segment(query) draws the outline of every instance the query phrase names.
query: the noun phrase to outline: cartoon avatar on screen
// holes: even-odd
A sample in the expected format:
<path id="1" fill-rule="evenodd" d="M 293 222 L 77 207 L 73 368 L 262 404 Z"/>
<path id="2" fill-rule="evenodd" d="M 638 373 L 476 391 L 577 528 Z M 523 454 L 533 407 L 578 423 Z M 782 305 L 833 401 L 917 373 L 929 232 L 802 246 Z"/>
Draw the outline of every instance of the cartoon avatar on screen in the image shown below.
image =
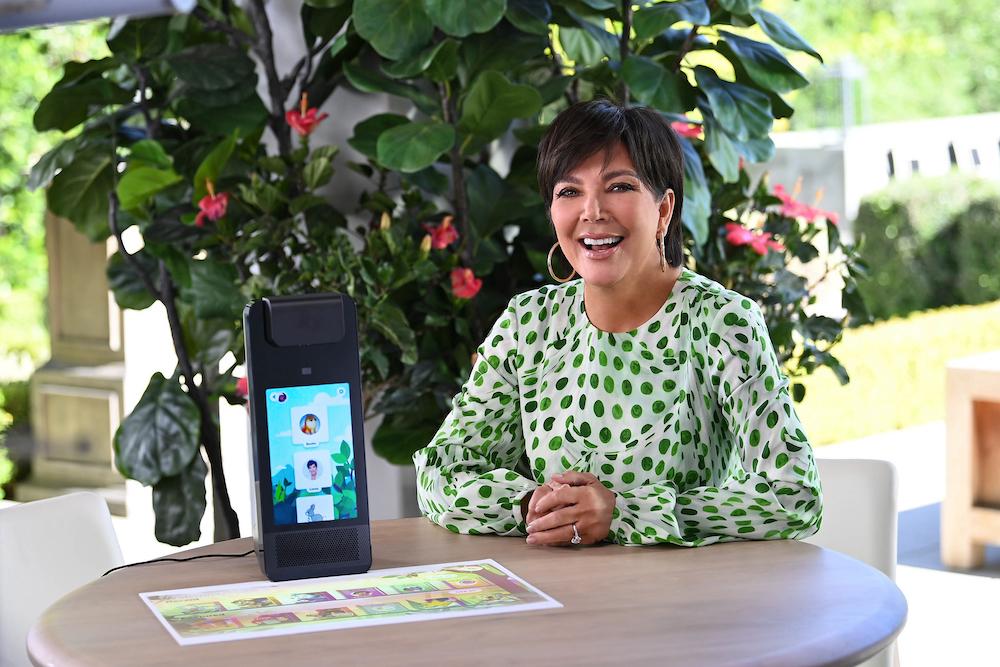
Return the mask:
<path id="1" fill-rule="evenodd" d="M 314 414 L 308 413 L 303 416 L 300 421 L 300 428 L 303 433 L 307 435 L 312 435 L 318 433 L 320 426 L 320 419 Z"/>

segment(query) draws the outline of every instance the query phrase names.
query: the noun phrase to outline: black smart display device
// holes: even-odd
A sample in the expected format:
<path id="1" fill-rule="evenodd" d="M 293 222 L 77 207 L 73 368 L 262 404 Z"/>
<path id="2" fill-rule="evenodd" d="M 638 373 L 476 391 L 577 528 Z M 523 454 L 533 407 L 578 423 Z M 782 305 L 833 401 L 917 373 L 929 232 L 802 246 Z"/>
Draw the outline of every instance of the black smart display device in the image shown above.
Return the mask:
<path id="1" fill-rule="evenodd" d="M 253 533 L 256 552 L 263 572 L 272 581 L 367 572 L 372 563 L 365 468 L 361 378 L 355 303 L 342 293 L 297 296 L 264 298 L 247 305 L 243 314 L 250 409 L 250 455 L 253 477 Z"/>

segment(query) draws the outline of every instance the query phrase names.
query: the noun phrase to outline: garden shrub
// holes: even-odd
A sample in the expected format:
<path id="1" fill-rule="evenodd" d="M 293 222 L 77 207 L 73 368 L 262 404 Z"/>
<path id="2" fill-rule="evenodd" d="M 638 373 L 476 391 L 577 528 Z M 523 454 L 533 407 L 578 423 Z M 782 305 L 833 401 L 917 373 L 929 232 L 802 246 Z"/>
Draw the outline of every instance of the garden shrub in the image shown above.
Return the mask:
<path id="1" fill-rule="evenodd" d="M 959 294 L 965 303 L 974 304 L 1000 299 L 1000 195 L 973 202 L 953 223 L 958 230 L 955 251 L 957 267 L 956 280 Z"/>
<path id="2" fill-rule="evenodd" d="M 855 224 L 855 234 L 864 237 L 861 255 L 869 266 L 869 278 L 858 283 L 873 318 L 883 319 L 925 309 L 983 301 L 970 301 L 959 286 L 961 268 L 958 253 L 961 223 L 974 202 L 1000 196 L 1000 186 L 993 182 L 958 172 L 941 176 L 928 177 L 920 176 L 894 183 L 862 201 Z M 979 281 L 978 273 L 972 281 Z"/>

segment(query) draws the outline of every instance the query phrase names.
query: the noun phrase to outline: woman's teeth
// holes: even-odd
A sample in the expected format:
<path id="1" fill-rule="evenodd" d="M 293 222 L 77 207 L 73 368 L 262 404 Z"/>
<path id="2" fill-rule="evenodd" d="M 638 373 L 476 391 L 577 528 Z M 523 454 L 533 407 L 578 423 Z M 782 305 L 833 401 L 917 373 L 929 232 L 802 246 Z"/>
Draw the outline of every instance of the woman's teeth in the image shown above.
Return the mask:
<path id="1" fill-rule="evenodd" d="M 584 246 L 590 248 L 608 246 L 613 246 L 622 240 L 623 237 L 609 237 L 598 239 L 590 238 L 581 239 Z"/>

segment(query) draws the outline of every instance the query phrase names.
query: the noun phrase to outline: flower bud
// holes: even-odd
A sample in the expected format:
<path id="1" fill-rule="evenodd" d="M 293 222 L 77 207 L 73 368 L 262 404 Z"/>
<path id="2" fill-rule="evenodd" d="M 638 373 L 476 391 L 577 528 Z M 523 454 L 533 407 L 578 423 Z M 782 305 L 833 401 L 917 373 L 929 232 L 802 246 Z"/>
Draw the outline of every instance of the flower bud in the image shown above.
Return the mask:
<path id="1" fill-rule="evenodd" d="M 388 212 L 383 212 L 381 217 L 380 224 L 380 230 L 385 231 L 389 229 L 391 225 L 391 218 Z"/>
<path id="2" fill-rule="evenodd" d="M 420 244 L 420 252 L 423 257 L 426 257 L 429 253 L 431 249 L 432 244 L 432 240 L 431 235 L 427 234 L 423 238 Z"/>

